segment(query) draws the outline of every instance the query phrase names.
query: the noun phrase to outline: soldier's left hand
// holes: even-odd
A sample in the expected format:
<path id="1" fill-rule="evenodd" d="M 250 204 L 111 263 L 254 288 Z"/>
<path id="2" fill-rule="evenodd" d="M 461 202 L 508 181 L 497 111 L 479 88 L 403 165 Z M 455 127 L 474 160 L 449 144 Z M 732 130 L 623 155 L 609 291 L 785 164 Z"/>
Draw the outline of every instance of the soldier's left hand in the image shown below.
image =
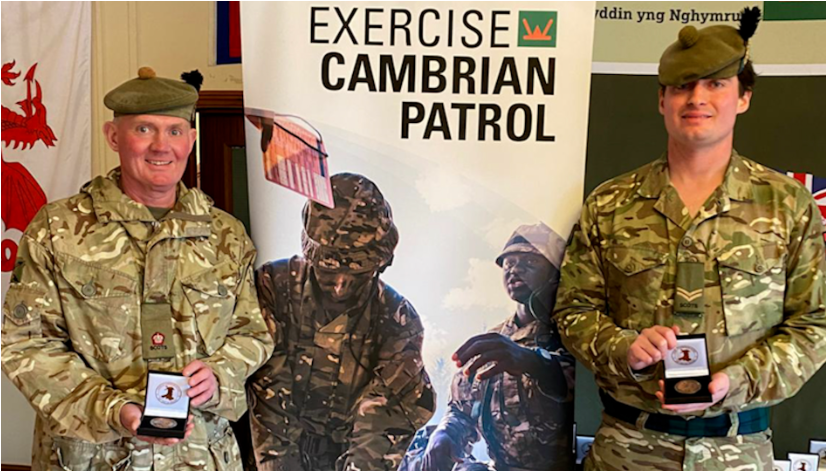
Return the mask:
<path id="1" fill-rule="evenodd" d="M 187 392 L 192 406 L 197 407 L 211 400 L 217 389 L 217 380 L 211 368 L 200 360 L 194 360 L 183 369 L 182 374 L 189 378 L 188 383 L 190 387 Z"/>
<path id="2" fill-rule="evenodd" d="M 461 367 L 474 358 L 473 362 L 465 369 L 466 376 L 476 375 L 479 380 L 484 380 L 504 372 L 514 375 L 518 375 L 529 372 L 533 367 L 539 365 L 539 359 L 534 352 L 517 344 L 509 338 L 499 333 L 486 333 L 469 338 L 451 357 L 456 363 L 457 367 Z M 488 363 L 493 365 L 478 374 L 477 371 Z"/>
<path id="3" fill-rule="evenodd" d="M 655 393 L 662 404 L 663 408 L 680 413 L 684 413 L 704 410 L 716 404 L 726 397 L 730 387 L 730 379 L 724 372 L 717 372 L 712 375 L 709 386 L 709 390 L 712 395 L 712 401 L 708 403 L 676 404 L 672 405 L 664 404 L 664 399 L 665 385 L 663 380 L 659 380 L 660 391 Z"/>

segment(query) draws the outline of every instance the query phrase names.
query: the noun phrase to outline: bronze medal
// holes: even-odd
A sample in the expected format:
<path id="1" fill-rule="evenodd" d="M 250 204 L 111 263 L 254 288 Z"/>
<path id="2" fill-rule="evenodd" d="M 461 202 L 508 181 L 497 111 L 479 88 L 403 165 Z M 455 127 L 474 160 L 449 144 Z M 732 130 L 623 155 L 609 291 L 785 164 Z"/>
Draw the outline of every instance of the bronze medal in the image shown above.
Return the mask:
<path id="1" fill-rule="evenodd" d="M 695 380 L 688 379 L 677 382 L 674 387 L 676 391 L 682 394 L 689 395 L 697 393 L 701 388 L 701 383 Z"/>
<path id="2" fill-rule="evenodd" d="M 169 418 L 165 418 L 157 417 L 159 418 L 154 418 L 150 420 L 150 424 L 155 427 L 161 429 L 169 429 L 173 428 L 177 426 L 177 421 Z"/>

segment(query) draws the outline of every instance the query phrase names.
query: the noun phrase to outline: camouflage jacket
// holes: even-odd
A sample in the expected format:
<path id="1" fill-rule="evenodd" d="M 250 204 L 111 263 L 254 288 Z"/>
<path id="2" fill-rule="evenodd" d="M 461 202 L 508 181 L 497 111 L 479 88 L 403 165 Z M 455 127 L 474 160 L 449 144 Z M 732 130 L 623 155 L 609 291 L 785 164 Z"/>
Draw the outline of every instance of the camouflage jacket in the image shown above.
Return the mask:
<path id="1" fill-rule="evenodd" d="M 306 260 L 298 256 L 291 259 L 272 262 L 256 270 L 256 281 L 263 313 L 272 326 L 276 341 L 275 355 L 248 381 L 253 441 L 258 468 L 264 470 L 299 470 L 313 463 L 312 455 L 320 452 L 317 447 L 305 447 L 314 441 L 327 441 L 336 469 L 353 470 L 396 469 L 417 429 L 430 419 L 435 408 L 435 396 L 421 358 L 423 328 L 413 306 L 390 287 L 379 281 L 362 305 L 327 320 L 319 304 Z"/>
<path id="2" fill-rule="evenodd" d="M 179 184 L 177 203 L 170 213 L 157 222 L 146 207 L 131 200 L 117 187 L 120 175 L 118 168 L 105 177 L 99 177 L 84 186 L 78 195 L 45 205 L 30 224 L 20 242 L 17 265 L 3 308 L 2 369 L 37 411 L 33 452 L 33 469 L 67 468 L 84 470 L 122 468 L 167 470 L 239 468 L 239 452 L 227 420 L 235 420 L 247 410 L 243 380 L 268 358 L 274 346 L 258 307 L 252 272 L 255 251 L 240 222 L 215 207 L 206 195 Z M 177 372 L 197 358 L 211 367 L 220 385 L 214 398 L 193 411 L 195 427 L 189 439 L 174 446 L 154 446 L 131 437 L 120 423 L 119 410 L 126 402 L 144 403 L 147 369 Z M 141 309 L 150 298 L 168 293 L 175 357 L 147 362 L 142 357 Z"/>
<path id="3" fill-rule="evenodd" d="M 642 329 L 656 325 L 679 326 L 682 334 L 706 333 L 711 372 L 725 371 L 731 381 L 727 398 L 704 411 L 703 417 L 773 405 L 794 395 L 825 361 L 825 252 L 823 220 L 811 194 L 797 182 L 733 152 L 723 182 L 702 207 L 694 219 L 690 217 L 675 188 L 670 183 L 666 157 L 602 184 L 588 197 L 567 248 L 555 312 L 564 343 L 575 356 L 595 373 L 597 384 L 617 400 L 646 411 L 669 414 L 655 398 L 662 367 L 658 364 L 641 372 L 631 372 L 626 359 L 628 348 Z M 704 263 L 703 314 L 682 315 L 673 311 L 678 263 L 684 261 Z"/>
<path id="4" fill-rule="evenodd" d="M 554 398 L 544 393 L 537 381 L 528 375 L 514 376 L 507 373 L 498 375 L 487 381 L 470 380 L 461 370 L 454 375 L 448 409 L 438 428 L 448 433 L 459 447 L 470 453 L 471 446 L 482 437 L 486 440 L 488 450 L 497 470 L 511 470 L 515 468 L 530 470 L 571 470 L 574 464 L 572 441 L 574 414 L 574 381 L 575 361 L 562 345 L 556 329 L 551 333 L 544 332 L 544 326 L 535 320 L 522 328 L 516 324 L 516 315 L 490 330 L 504 335 L 523 347 L 532 348 L 539 346 L 549 351 L 562 368 L 568 387 L 566 399 Z"/>

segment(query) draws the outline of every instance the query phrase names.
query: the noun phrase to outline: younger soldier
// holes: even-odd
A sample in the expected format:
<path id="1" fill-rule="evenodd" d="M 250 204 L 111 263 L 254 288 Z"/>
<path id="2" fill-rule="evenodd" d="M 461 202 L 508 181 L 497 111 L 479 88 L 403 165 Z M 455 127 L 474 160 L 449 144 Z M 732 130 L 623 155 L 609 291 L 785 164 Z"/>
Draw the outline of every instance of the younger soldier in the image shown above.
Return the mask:
<path id="1" fill-rule="evenodd" d="M 755 8 L 743 12 L 740 30 L 722 25 L 697 30 L 687 25 L 661 58 L 659 103 L 668 135 L 667 153 L 653 163 L 602 184 L 587 199 L 570 242 L 563 267 L 557 314 L 563 341 L 575 356 L 594 372 L 606 412 L 584 467 L 599 470 L 772 470 L 773 459 L 768 407 L 794 395 L 825 361 L 825 249 L 821 214 L 810 193 L 799 183 L 742 156 L 732 148 L 736 116 L 748 110 L 755 76 L 749 61 L 749 39 L 756 28 L 760 12 Z M 710 402 L 679 405 L 664 404 L 661 361 L 676 344 L 676 334 L 706 334 L 711 373 Z"/>
<path id="2" fill-rule="evenodd" d="M 194 87 L 178 81 L 156 77 L 152 68 L 141 68 L 138 76 L 108 93 L 104 102 L 116 116 L 103 127 L 109 146 L 119 154 L 121 167 L 86 184 L 78 195 L 43 206 L 21 238 L 17 264 L 3 308 L 2 369 L 29 400 L 36 412 L 32 470 L 122 470 L 242 469 L 238 449 L 229 421 L 238 419 L 245 411 L 244 380 L 270 356 L 273 343 L 259 309 L 252 276 L 255 251 L 240 222 L 214 206 L 207 195 L 180 183 L 197 132 L 189 126 L 199 94 Z M 146 393 L 147 371 L 181 372 L 189 378 L 191 415 L 184 440 L 136 437 Z"/>
<path id="3" fill-rule="evenodd" d="M 468 458 L 473 444 L 483 437 L 496 470 L 570 470 L 573 466 L 572 438 L 574 411 L 574 359 L 563 347 L 555 326 L 550 317 L 555 300 L 565 241 L 544 224 L 519 226 L 495 261 L 503 270 L 503 284 L 510 298 L 518 303 L 516 313 L 485 334 L 472 337 L 453 355 L 458 367 L 467 366 L 454 376 L 448 412 L 430 437 L 420 465 L 414 467 L 420 470 L 451 470 L 460 460 L 465 470 L 475 470 Z"/>
<path id="4" fill-rule="evenodd" d="M 298 256 L 265 264 L 256 273 L 262 309 L 276 335 L 276 353 L 248 383 L 255 462 L 260 470 L 396 470 L 416 430 L 431 418 L 436 400 L 421 358 L 423 327 L 412 305 L 378 277 L 390 265 L 398 237 L 389 205 L 375 184 L 359 174 L 338 174 L 331 177 L 335 206 L 334 210 L 309 201 L 304 208 L 302 242 L 304 257 Z"/>

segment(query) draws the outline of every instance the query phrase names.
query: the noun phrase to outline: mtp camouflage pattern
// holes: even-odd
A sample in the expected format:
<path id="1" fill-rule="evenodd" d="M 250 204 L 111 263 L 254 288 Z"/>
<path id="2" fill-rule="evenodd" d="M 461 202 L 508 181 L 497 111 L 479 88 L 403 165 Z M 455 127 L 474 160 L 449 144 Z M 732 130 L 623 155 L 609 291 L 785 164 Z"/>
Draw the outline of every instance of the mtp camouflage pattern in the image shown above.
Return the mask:
<path id="1" fill-rule="evenodd" d="M 590 453 L 584 460 L 584 470 L 648 470 L 669 471 L 738 470 L 751 471 L 772 470 L 774 456 L 770 431 L 727 437 L 681 437 L 647 429 L 641 429 L 604 413 L 601 425 L 596 434 Z"/>
<path id="2" fill-rule="evenodd" d="M 588 197 L 568 245 L 561 278 L 556 313 L 563 342 L 576 357 L 595 373 L 597 385 L 618 401 L 650 413 L 675 414 L 662 408 L 655 395 L 662 374 L 660 364 L 640 372 L 632 372 L 627 363 L 627 350 L 643 328 L 677 325 L 682 334 L 706 333 L 711 371 L 727 373 L 731 390 L 723 400 L 697 415 L 707 417 L 770 406 L 794 395 L 823 364 L 825 357 L 825 259 L 824 228 L 819 210 L 810 193 L 797 182 L 733 152 L 723 182 L 692 218 L 670 182 L 666 157 L 602 184 Z M 704 314 L 680 315 L 673 310 L 677 264 L 684 261 L 704 263 Z M 652 444 L 643 441 L 644 432 L 636 430 L 627 438 L 617 437 L 613 446 L 624 450 L 631 468 L 642 468 L 649 462 L 637 462 L 641 454 L 652 454 Z M 766 466 L 753 461 L 752 447 L 765 447 L 763 442 L 740 436 L 738 448 L 722 448 L 720 454 L 738 454 L 745 468 Z M 676 450 L 670 457 L 678 460 L 692 452 L 687 438 L 662 434 L 658 442 Z M 605 430 L 598 433 L 591 457 L 609 445 Z M 704 438 L 705 448 L 732 442 L 732 438 Z"/>
<path id="3" fill-rule="evenodd" d="M 432 417 L 436 398 L 421 359 L 423 328 L 413 306 L 391 288 L 375 277 L 373 287 L 353 309 L 328 316 L 313 292 L 318 290 L 312 279 L 312 267 L 302 257 L 268 263 L 257 270 L 256 278 L 262 310 L 275 332 L 276 346 L 274 356 L 247 382 L 256 462 L 260 470 L 395 470 L 415 432 Z"/>
<path id="4" fill-rule="evenodd" d="M 398 241 L 398 231 L 393 222 L 391 208 L 375 184 L 363 176 L 356 174 L 342 173 L 331 176 L 335 208 L 331 209 L 313 201 L 308 201 L 303 212 L 304 229 L 302 235 L 302 247 L 306 259 L 318 267 L 334 270 L 343 269 L 353 272 L 366 272 L 385 269 L 392 262 L 394 249 Z"/>
<path id="5" fill-rule="evenodd" d="M 571 470 L 574 464 L 572 441 L 574 413 L 575 360 L 563 347 L 555 327 L 550 329 L 536 320 L 520 328 L 514 315 L 490 331 L 506 336 L 519 345 L 530 349 L 541 347 L 547 350 L 561 367 L 567 383 L 567 394 L 565 398 L 557 398 L 546 393 L 541 389 L 538 381 L 527 374 L 516 376 L 504 372 L 484 382 L 470 378 L 461 370 L 454 375 L 448 409 L 437 429 L 445 431 L 453 440 L 458 450 L 470 455 L 473 444 L 481 438 L 485 439 L 495 470 Z"/>
<path id="6" fill-rule="evenodd" d="M 256 253 L 240 222 L 218 209 L 202 192 L 178 185 L 176 206 L 158 222 L 146 207 L 133 201 L 118 188 L 120 173 L 118 169 L 85 185 L 80 194 L 43 206 L 20 240 L 17 267 L 3 306 L 2 369 L 36 410 L 32 470 L 60 469 L 95 470 L 111 469 L 206 470 L 241 468 L 238 448 L 229 425 L 246 411 L 244 380 L 269 357 L 274 344 L 259 309 L 251 272 Z M 195 428 L 188 439 L 173 446 L 154 446 L 131 437 L 119 421 L 120 407 L 129 402 L 144 404 L 147 369 L 177 372 L 198 358 L 214 371 L 219 387 L 215 397 L 193 411 Z M 142 357 L 141 306 L 159 294 L 168 294 L 172 317 L 175 357 L 147 362 Z"/>

